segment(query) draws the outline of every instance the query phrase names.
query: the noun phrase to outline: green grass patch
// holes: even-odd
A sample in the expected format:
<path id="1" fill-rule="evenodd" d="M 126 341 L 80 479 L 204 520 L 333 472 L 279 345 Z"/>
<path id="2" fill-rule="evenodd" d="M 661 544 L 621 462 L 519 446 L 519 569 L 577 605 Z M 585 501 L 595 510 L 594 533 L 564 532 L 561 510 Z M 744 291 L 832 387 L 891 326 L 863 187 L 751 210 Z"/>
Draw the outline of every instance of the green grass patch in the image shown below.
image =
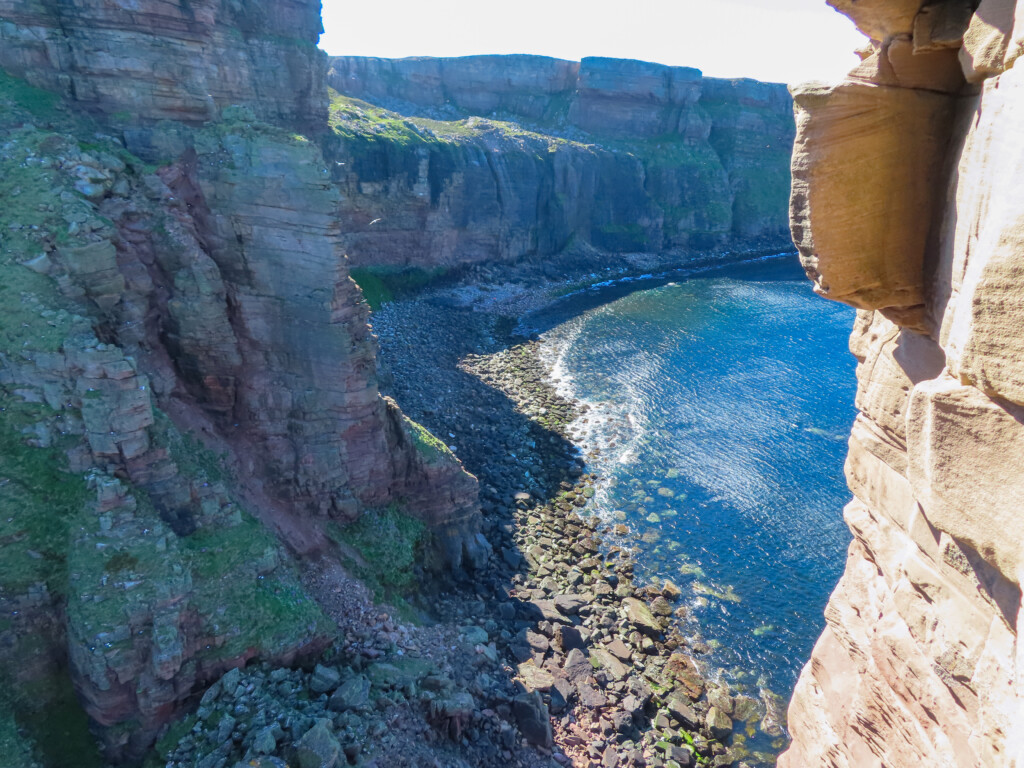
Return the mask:
<path id="1" fill-rule="evenodd" d="M 394 300 L 394 296 L 387 284 L 373 269 L 365 268 L 357 268 L 350 271 L 351 276 L 361 288 L 364 297 L 372 310 L 378 310 L 384 304 Z"/>
<path id="2" fill-rule="evenodd" d="M 72 766 L 79 768 L 103 768 L 104 764 L 96 742 L 89 729 L 87 717 L 78 700 L 66 671 L 54 669 L 52 674 L 41 680 L 15 687 L 1 680 L 0 701 L 0 767 L 22 768 L 37 765 L 53 768 Z M 18 733 L 20 728 L 27 738 Z"/>
<path id="3" fill-rule="evenodd" d="M 220 455 L 209 449 L 193 434 L 180 432 L 173 424 L 168 416 L 158 409 L 154 408 L 154 425 L 152 431 L 154 445 L 167 449 L 171 457 L 177 464 L 182 475 L 190 478 L 203 479 L 212 482 L 226 481 L 227 475 L 224 465 L 225 455 Z"/>
<path id="4" fill-rule="evenodd" d="M 45 582 L 52 592 L 62 592 L 66 585 L 66 553 L 69 523 L 73 516 L 82 510 L 90 496 L 83 477 L 65 472 L 66 456 L 57 448 L 40 448 L 29 445 L 20 430 L 42 416 L 45 407 L 19 403 L 0 392 L 0 507 L 5 511 L 0 516 L 0 581 L 7 590 L 17 593 L 38 582 Z"/>
<path id="5" fill-rule="evenodd" d="M 241 513 L 241 522 L 229 527 L 202 527 L 181 541 L 183 556 L 190 566 L 194 587 L 193 601 L 203 617 L 209 634 L 228 638 L 212 655 L 219 658 L 232 658 L 253 647 L 262 653 L 271 653 L 314 637 L 333 634 L 334 629 L 314 600 L 305 593 L 291 569 L 280 559 L 278 542 L 261 523 L 246 513 Z"/>
<path id="6" fill-rule="evenodd" d="M 0 216 L 0 303 L 5 309 L 0 315 L 0 352 L 16 353 L 28 349 L 49 352 L 59 351 L 64 340 L 71 334 L 73 325 L 72 305 L 60 295 L 51 279 L 28 268 L 24 264 L 55 248 L 73 244 L 65 216 L 79 216 L 83 222 L 95 219 L 95 214 L 85 200 L 61 201 L 60 194 L 69 189 L 68 179 L 49 165 L 49 156 L 76 148 L 63 137 L 38 131 L 18 129 L 8 134 L 13 146 L 0 161 L 0 198 L 4 203 Z"/>
<path id="7" fill-rule="evenodd" d="M 534 140 L 549 149 L 570 145 L 584 147 L 590 145 L 535 131 L 514 121 L 476 116 L 447 121 L 399 114 L 353 97 L 343 95 L 329 87 L 329 123 L 336 134 L 345 139 L 374 138 L 404 145 L 435 143 L 448 143 L 479 138 L 483 136 L 497 134 L 508 140 Z M 555 112 L 566 112 L 568 106 L 557 106 Z"/>
<path id="8" fill-rule="evenodd" d="M 333 526 L 332 536 L 358 553 L 363 563 L 354 564 L 354 571 L 374 593 L 378 600 L 388 600 L 410 593 L 416 585 L 415 567 L 426 541 L 427 533 L 424 523 L 404 513 L 395 505 L 382 510 L 367 511 L 356 521 L 346 526 Z"/>
<path id="9" fill-rule="evenodd" d="M 454 460 L 455 456 L 444 442 L 420 424 L 407 417 L 403 416 L 406 431 L 412 440 L 419 454 L 430 463 L 436 463 L 448 459 Z"/>
<path id="10" fill-rule="evenodd" d="M 333 89 L 329 89 L 329 124 L 336 134 L 344 138 L 352 139 L 370 136 L 404 145 L 422 143 L 428 140 L 418 132 L 410 119 L 360 100 L 342 95 Z"/>
<path id="11" fill-rule="evenodd" d="M 19 727 L 14 714 L 14 706 L 0 694 L 0 768 L 30 768 L 38 764 L 34 761 L 33 744 L 19 732 Z"/>
<path id="12" fill-rule="evenodd" d="M 0 104 L 7 108 L 0 110 L 0 125 L 19 124 L 27 118 L 46 123 L 56 122 L 61 116 L 59 109 L 61 99 L 58 94 L 31 86 L 27 82 L 0 69 Z"/>
<path id="13" fill-rule="evenodd" d="M 154 746 L 154 750 L 161 759 L 153 759 L 153 766 L 162 768 L 169 753 L 176 748 L 181 739 L 190 733 L 197 720 L 196 715 L 189 715 L 172 723 L 164 734 L 159 738 Z"/>
<path id="14" fill-rule="evenodd" d="M 373 268 L 355 268 L 350 271 L 351 276 L 361 288 L 365 299 L 373 310 L 377 310 L 385 303 L 409 297 L 441 282 L 451 274 L 444 266 L 430 269 L 415 268 L 401 269 Z"/>
<path id="15" fill-rule="evenodd" d="M 277 561 L 277 542 L 258 520 L 243 512 L 241 522 L 230 527 L 203 526 L 187 537 L 180 540 L 191 564 L 195 577 L 204 581 L 220 581 L 241 569 L 256 572 L 259 563 L 266 561 L 269 571 Z"/>

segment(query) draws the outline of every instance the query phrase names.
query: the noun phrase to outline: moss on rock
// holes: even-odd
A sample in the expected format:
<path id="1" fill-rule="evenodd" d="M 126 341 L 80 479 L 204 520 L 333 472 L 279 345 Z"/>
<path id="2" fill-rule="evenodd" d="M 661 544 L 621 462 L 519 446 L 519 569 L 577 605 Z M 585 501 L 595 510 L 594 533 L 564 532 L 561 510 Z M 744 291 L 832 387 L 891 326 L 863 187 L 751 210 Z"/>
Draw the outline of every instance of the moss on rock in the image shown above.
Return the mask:
<path id="1" fill-rule="evenodd" d="M 403 416 L 403 423 L 419 454 L 429 463 L 435 463 L 456 458 L 453 453 L 445 443 L 420 424 L 407 417 Z"/>

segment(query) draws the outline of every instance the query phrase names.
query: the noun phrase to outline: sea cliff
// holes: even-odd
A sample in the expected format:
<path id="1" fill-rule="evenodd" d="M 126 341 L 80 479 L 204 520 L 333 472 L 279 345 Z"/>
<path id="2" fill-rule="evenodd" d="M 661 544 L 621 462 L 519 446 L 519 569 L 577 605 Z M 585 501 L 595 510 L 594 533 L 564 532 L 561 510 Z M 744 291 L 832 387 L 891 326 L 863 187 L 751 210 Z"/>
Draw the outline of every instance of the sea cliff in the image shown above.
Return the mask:
<path id="1" fill-rule="evenodd" d="M 798 129 L 793 161 L 792 227 L 803 262 L 819 293 L 860 309 L 849 346 L 858 360 L 858 415 L 851 437 L 846 473 L 854 498 L 844 513 L 854 537 L 843 576 L 826 609 L 827 626 L 800 678 L 789 712 L 793 743 L 779 766 L 1015 766 L 1024 763 L 1020 633 L 1022 540 L 1019 513 L 1024 503 L 1024 352 L 1019 331 L 1024 314 L 1022 208 L 1024 73 L 1015 64 L 1022 52 L 1024 7 L 1012 2 L 835 2 L 872 41 L 862 63 L 837 87 L 811 85 L 794 89 Z"/>
<path id="2" fill-rule="evenodd" d="M 4 511 L 0 544 L 4 687 L 25 707 L 43 713 L 70 678 L 111 759 L 137 758 L 189 697 L 227 670 L 253 658 L 285 664 L 323 649 L 338 632 L 299 581 L 296 558 L 332 551 L 331 527 L 389 506 L 421 521 L 431 533 L 436 566 L 457 570 L 483 562 L 476 480 L 434 439 L 379 394 L 367 306 L 347 272 L 336 211 L 339 197 L 312 136 L 326 128 L 326 61 L 317 48 L 319 2 L 218 2 L 0 3 L 0 96 L 2 100 L 0 291 L 5 308 L 0 329 L 0 497 Z"/>
<path id="3" fill-rule="evenodd" d="M 788 165 L 793 133 L 790 98 L 784 86 L 753 81 L 705 78 L 698 70 L 625 60 L 593 58 L 572 62 L 535 56 L 478 56 L 459 58 L 385 59 L 337 56 L 331 60 L 327 81 L 336 93 L 331 109 L 332 132 L 324 138 L 325 155 L 342 195 L 339 211 L 346 250 L 354 266 L 433 269 L 469 264 L 517 262 L 583 248 L 591 254 L 658 253 L 758 245 L 783 248 L 789 244 L 784 211 L 789 188 Z"/>

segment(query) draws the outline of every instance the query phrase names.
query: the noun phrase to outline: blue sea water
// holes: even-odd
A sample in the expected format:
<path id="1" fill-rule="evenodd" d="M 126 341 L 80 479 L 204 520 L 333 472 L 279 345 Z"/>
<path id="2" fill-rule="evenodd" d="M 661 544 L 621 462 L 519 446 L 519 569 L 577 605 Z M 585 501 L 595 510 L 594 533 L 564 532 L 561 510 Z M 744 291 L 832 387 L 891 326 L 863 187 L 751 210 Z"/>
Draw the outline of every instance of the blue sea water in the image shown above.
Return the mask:
<path id="1" fill-rule="evenodd" d="M 690 275 L 666 276 L 628 294 L 620 285 L 570 298 L 560 310 L 570 318 L 544 333 L 545 347 L 565 392 L 589 404 L 590 410 L 576 426 L 591 465 L 603 478 L 595 509 L 610 521 L 626 522 L 644 578 L 668 578 L 682 588 L 690 614 L 690 628 L 712 646 L 711 663 L 748 690 L 766 687 L 788 700 L 798 675 L 824 625 L 823 608 L 842 571 L 849 535 L 841 516 L 849 497 L 843 474 L 846 440 L 854 417 L 855 361 L 846 346 L 854 311 L 816 296 L 794 257 L 787 256 Z"/>

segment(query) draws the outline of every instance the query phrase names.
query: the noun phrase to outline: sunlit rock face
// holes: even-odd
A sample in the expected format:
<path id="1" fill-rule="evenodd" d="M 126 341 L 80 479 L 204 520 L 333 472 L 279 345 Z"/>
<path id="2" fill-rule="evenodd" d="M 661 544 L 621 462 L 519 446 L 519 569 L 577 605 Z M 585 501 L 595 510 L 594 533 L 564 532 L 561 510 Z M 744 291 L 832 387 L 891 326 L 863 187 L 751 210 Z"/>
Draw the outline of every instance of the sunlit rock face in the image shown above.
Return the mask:
<path id="1" fill-rule="evenodd" d="M 788 248 L 787 208 L 789 161 L 794 129 L 790 96 L 782 84 L 706 78 L 696 69 L 620 59 L 586 58 L 577 63 L 537 55 L 389 59 L 345 56 L 331 58 L 328 80 L 351 114 L 367 106 L 348 103 L 346 97 L 388 109 L 390 123 L 407 126 L 400 132 L 331 114 L 336 130 L 324 144 L 332 175 L 343 195 L 339 208 L 346 250 L 354 266 L 447 267 L 469 263 L 512 262 L 583 246 L 608 254 L 737 248 L 750 245 Z M 408 118 L 426 118 L 411 130 Z"/>
<path id="2" fill-rule="evenodd" d="M 805 267 L 819 293 L 861 308 L 850 345 L 859 362 L 857 408 L 846 469 L 854 499 L 844 513 L 854 536 L 844 574 L 826 609 L 827 626 L 800 678 L 790 709 L 791 746 L 779 766 L 1015 766 L 1024 764 L 1024 656 L 1018 645 L 1024 541 L 1024 343 L 1024 72 L 1012 65 L 1021 52 L 1024 10 L 1013 2 L 836 2 L 872 40 L 873 52 L 840 85 L 799 87 L 794 93 L 798 117 L 791 222 Z"/>

